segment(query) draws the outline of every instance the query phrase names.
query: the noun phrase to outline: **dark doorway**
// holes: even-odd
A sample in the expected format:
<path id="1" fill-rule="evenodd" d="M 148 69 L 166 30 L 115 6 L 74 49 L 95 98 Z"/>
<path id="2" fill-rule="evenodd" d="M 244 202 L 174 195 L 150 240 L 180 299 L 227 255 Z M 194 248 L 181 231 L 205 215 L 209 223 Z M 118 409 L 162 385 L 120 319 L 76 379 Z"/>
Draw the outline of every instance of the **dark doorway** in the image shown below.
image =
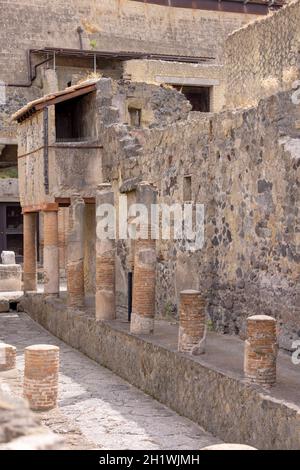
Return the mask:
<path id="1" fill-rule="evenodd" d="M 192 111 L 205 112 L 211 112 L 210 105 L 211 87 L 207 87 L 185 86 L 176 86 L 177 90 L 181 91 L 190 102 L 192 106 Z"/>
<path id="2" fill-rule="evenodd" d="M 23 260 L 23 220 L 22 211 L 21 207 L 19 203 L 12 202 L 10 203 L 0 203 L 0 254 L 3 250 L 8 251 L 14 251 L 16 255 L 16 262 L 20 264 Z"/>

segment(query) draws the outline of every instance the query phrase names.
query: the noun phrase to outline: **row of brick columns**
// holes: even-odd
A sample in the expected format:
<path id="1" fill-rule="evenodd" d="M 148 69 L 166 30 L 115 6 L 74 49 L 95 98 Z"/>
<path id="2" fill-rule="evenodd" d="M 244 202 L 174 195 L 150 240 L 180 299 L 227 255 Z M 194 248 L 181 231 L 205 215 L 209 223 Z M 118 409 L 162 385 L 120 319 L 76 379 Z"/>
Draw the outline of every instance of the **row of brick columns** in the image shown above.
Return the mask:
<path id="1" fill-rule="evenodd" d="M 134 269 L 133 296 L 133 303 L 130 329 L 131 333 L 138 334 L 148 334 L 153 332 L 154 326 L 155 302 L 156 266 L 156 241 L 151 236 L 151 226 L 148 222 L 145 226 L 141 226 L 139 230 L 140 235 L 135 242 Z M 97 320 L 114 320 L 116 316 L 115 291 L 115 269 L 116 245 L 113 233 L 105 239 L 97 236 L 96 240 L 96 316 Z M 148 214 L 151 214 L 151 205 L 156 203 L 157 195 L 156 189 L 149 182 L 143 182 L 138 185 L 136 192 L 136 204 L 142 204 L 147 208 Z M 103 215 L 102 210 L 98 213 L 97 209 L 106 204 L 114 207 L 114 193 L 110 184 L 103 184 L 98 187 L 96 199 L 96 225 L 101 220 Z"/>
<path id="2" fill-rule="evenodd" d="M 132 312 L 130 330 L 134 334 L 151 334 L 154 329 L 156 274 L 156 242 L 151 233 L 151 225 L 140 226 L 140 236 L 135 240 L 134 261 L 133 296 Z M 269 386 L 276 383 L 277 336 L 275 319 L 261 314 L 247 318 L 247 339 L 245 343 L 244 372 L 246 377 L 257 384 Z M 85 298 L 84 273 L 84 235 L 85 201 L 76 193 L 70 200 L 67 275 L 68 303 L 70 307 L 83 307 Z M 116 248 L 115 233 L 111 233 L 107 238 L 96 236 L 96 283 L 95 304 L 96 319 L 102 321 L 116 319 L 116 305 L 115 270 Z M 182 353 L 199 354 L 205 353 L 206 331 L 205 302 L 199 291 L 189 290 L 180 293 L 178 349 Z M 57 211 L 44 212 L 44 256 L 45 294 L 57 294 L 59 290 L 58 233 L 58 222 Z M 36 291 L 36 224 L 37 218 L 35 213 L 25 213 L 24 218 L 24 289 L 28 291 Z M 97 209 L 107 206 L 114 207 L 114 194 L 111 184 L 105 183 L 98 187 L 96 198 L 96 228 L 103 216 L 103 210 L 97 213 Z M 157 190 L 149 183 L 143 182 L 138 185 L 136 192 L 136 203 L 144 205 L 150 214 L 152 205 L 157 203 Z"/>
<path id="3" fill-rule="evenodd" d="M 68 305 L 76 307 L 80 307 L 84 305 L 84 218 L 85 204 L 83 199 L 79 195 L 75 194 L 71 199 L 71 203 L 69 213 L 69 228 L 67 254 L 68 258 L 67 269 Z M 44 287 L 44 293 L 48 295 L 58 295 L 60 282 L 59 261 L 58 211 L 56 210 L 43 211 L 44 248 L 43 253 Z M 24 292 L 37 291 L 37 212 L 24 213 Z"/>

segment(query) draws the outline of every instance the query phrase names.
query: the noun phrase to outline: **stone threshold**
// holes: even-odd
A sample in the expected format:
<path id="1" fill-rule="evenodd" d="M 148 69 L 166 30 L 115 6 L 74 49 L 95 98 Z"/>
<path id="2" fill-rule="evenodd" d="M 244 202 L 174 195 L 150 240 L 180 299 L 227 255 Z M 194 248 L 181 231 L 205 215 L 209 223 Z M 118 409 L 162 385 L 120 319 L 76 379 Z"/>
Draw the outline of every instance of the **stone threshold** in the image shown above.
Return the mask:
<path id="1" fill-rule="evenodd" d="M 177 352 L 177 326 L 161 321 L 156 323 L 156 333 L 152 336 L 136 336 L 129 333 L 129 324 L 119 319 L 113 322 L 97 322 L 90 310 L 82 311 L 67 308 L 62 299 L 47 297 L 41 294 L 32 294 L 22 297 L 21 306 L 30 317 L 67 344 L 81 352 L 180 414 L 192 420 L 226 442 L 233 442 L 250 445 L 260 449 L 300 449 L 300 389 L 299 366 L 293 365 L 288 355 L 280 353 L 278 363 L 278 383 L 270 389 L 265 389 L 247 382 L 243 376 L 243 342 L 237 338 L 209 333 L 207 343 L 207 353 L 201 356 L 193 357 Z"/>

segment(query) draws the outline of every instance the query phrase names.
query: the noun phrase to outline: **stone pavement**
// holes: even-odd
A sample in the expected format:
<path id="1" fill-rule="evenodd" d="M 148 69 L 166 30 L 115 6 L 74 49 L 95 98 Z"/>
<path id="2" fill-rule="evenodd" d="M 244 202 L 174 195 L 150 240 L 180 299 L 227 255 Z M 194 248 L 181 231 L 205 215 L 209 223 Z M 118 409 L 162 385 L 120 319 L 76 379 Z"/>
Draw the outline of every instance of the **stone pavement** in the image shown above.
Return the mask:
<path id="1" fill-rule="evenodd" d="M 59 345 L 61 353 L 59 408 L 48 412 L 40 413 L 43 423 L 55 432 L 65 435 L 67 448 L 127 449 L 188 449 L 198 449 L 221 442 L 189 420 L 180 416 L 168 408 L 129 384 L 111 372 L 60 341 L 34 322 L 24 313 L 11 312 L 0 315 L 0 341 L 17 346 L 17 362 L 18 374 L 12 372 L 0 373 L 0 383 L 10 384 L 14 394 L 22 394 L 21 380 L 24 364 L 23 350 L 26 346 L 43 343 Z"/>

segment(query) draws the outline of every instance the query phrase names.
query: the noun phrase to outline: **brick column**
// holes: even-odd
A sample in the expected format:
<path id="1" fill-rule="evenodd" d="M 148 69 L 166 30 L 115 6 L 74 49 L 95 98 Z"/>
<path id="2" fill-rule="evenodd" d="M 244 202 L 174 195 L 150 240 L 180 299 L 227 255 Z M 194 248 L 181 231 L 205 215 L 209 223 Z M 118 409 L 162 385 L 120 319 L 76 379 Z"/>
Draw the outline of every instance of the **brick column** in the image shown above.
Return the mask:
<path id="1" fill-rule="evenodd" d="M 59 355 L 59 348 L 51 345 L 36 345 L 25 348 L 25 355 L 24 388 L 24 396 L 29 401 L 30 409 L 39 411 L 49 410 L 55 407 L 57 403 L 58 387 Z"/>
<path id="2" fill-rule="evenodd" d="M 96 197 L 96 320 L 112 320 L 116 318 L 115 293 L 115 242 L 114 235 L 115 229 L 107 233 L 108 238 L 103 238 L 102 231 L 97 230 L 97 225 L 103 217 L 100 206 L 104 204 L 109 204 L 114 208 L 114 195 L 111 184 L 105 183 L 98 186 Z"/>
<path id="3" fill-rule="evenodd" d="M 143 233 L 145 238 L 137 238 L 135 242 L 134 268 L 133 287 L 133 300 L 130 330 L 132 334 L 148 334 L 153 333 L 154 327 L 155 305 L 156 273 L 156 240 L 151 238 L 151 228 L 150 223 L 147 226 L 141 228 L 141 233 Z M 156 204 L 157 196 L 156 190 L 150 183 L 143 182 L 138 185 L 136 195 L 136 203 L 143 204 L 147 207 L 150 222 L 151 204 Z"/>
<path id="4" fill-rule="evenodd" d="M 45 211 L 43 215 L 44 223 L 43 222 L 44 234 L 44 254 L 43 258 L 44 264 L 44 292 L 47 294 L 59 294 L 59 258 L 58 235 L 58 211 Z"/>
<path id="5" fill-rule="evenodd" d="M 265 386 L 270 386 L 276 382 L 276 370 L 277 348 L 277 341 L 276 320 L 270 316 L 262 315 L 256 315 L 247 318 L 247 339 L 245 343 L 244 368 L 245 376 L 255 383 Z"/>
<path id="6" fill-rule="evenodd" d="M 199 291 L 193 290 L 188 290 L 180 292 L 180 308 L 179 329 L 178 348 L 179 352 L 188 353 L 194 355 L 198 355 L 205 352 L 206 331 L 205 302 Z"/>
<path id="7" fill-rule="evenodd" d="M 84 306 L 84 225 L 84 217 L 85 205 L 84 200 L 77 194 L 71 198 L 71 204 L 69 210 L 69 228 L 67 254 L 67 282 L 68 304 L 71 307 L 80 307 Z"/>
<path id="8" fill-rule="evenodd" d="M 23 220 L 24 227 L 23 231 L 24 243 L 24 264 L 23 266 L 24 274 L 23 278 L 24 282 L 24 290 L 25 292 L 37 290 L 37 214 L 32 212 L 33 213 L 24 213 Z"/>
<path id="9" fill-rule="evenodd" d="M 16 364 L 16 348 L 13 346 L 4 343 L 0 343 L 0 371 L 5 371 L 10 370 L 15 368 Z"/>

